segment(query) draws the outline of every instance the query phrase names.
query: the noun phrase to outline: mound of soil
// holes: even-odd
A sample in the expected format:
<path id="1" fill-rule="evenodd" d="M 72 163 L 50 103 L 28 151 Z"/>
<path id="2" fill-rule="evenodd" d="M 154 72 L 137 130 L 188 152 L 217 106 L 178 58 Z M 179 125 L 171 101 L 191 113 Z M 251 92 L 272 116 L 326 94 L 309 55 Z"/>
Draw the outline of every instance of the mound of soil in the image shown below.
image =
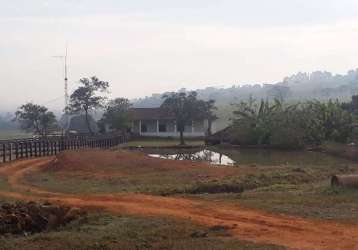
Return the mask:
<path id="1" fill-rule="evenodd" d="M 33 202 L 29 202 L 27 203 L 15 203 L 17 204 L 4 203 L 0 204 L 0 234 L 19 234 L 34 233 L 52 230 L 78 219 L 86 215 L 85 211 L 79 208 L 55 205 L 48 203 L 41 204 Z"/>

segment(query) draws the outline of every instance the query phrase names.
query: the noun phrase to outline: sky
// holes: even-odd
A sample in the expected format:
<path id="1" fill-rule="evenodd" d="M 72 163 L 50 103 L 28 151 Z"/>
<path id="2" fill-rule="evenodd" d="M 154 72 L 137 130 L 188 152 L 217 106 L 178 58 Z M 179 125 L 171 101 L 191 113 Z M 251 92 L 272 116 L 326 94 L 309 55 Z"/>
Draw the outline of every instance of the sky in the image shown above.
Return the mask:
<path id="1" fill-rule="evenodd" d="M 30 101 L 47 106 L 53 109 L 63 109 L 63 60 L 52 56 L 63 55 L 67 43 L 69 54 L 69 87 L 71 91 L 77 87 L 79 78 L 96 75 L 99 79 L 111 82 L 109 97 L 137 98 L 166 91 L 174 91 L 181 88 L 196 89 L 211 86 L 228 86 L 255 83 L 275 83 L 287 76 L 302 71 L 326 70 L 335 73 L 342 73 L 358 67 L 358 1 L 353 0 L 162 0 L 18 0 L 0 0 L 0 111 L 11 110 L 24 103 Z"/>

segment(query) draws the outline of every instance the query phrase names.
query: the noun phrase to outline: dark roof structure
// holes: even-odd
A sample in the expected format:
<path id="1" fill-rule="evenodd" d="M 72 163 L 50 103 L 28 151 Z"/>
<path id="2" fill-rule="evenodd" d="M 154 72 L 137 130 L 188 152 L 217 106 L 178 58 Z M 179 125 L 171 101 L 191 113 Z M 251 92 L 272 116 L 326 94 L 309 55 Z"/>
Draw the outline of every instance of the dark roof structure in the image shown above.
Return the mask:
<path id="1" fill-rule="evenodd" d="M 83 114 L 79 115 L 76 115 L 71 117 L 68 128 L 66 129 L 69 131 L 76 131 L 77 133 L 84 134 L 88 134 L 89 132 L 86 121 L 86 119 L 85 115 L 81 115 Z M 93 133 L 98 131 L 98 129 L 97 125 L 94 119 L 89 114 L 89 122 Z"/>
<path id="2" fill-rule="evenodd" d="M 132 108 L 128 110 L 129 114 L 129 118 L 132 120 L 167 120 L 174 119 L 174 116 L 169 114 L 169 113 L 164 110 L 160 108 Z"/>

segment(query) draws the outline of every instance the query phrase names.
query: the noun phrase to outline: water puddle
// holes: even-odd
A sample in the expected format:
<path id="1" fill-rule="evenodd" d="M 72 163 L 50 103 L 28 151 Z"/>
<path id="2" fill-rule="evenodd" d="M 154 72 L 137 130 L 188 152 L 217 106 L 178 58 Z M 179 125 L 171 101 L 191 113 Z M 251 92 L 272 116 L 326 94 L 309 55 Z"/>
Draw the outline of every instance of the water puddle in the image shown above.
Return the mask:
<path id="1" fill-rule="evenodd" d="M 175 160 L 182 160 L 201 161 L 208 162 L 211 164 L 216 165 L 220 165 L 233 166 L 237 163 L 228 156 L 214 151 L 208 150 L 200 150 L 202 151 L 194 152 L 181 152 L 174 154 L 148 154 L 148 156 L 157 158 Z"/>
<path id="2" fill-rule="evenodd" d="M 153 148 L 145 148 L 137 149 L 151 157 L 173 160 L 181 160 L 200 161 L 207 162 L 213 165 L 232 166 L 246 165 L 255 166 L 287 166 L 287 165 L 300 167 L 307 166 L 313 167 L 316 166 L 346 166 L 353 162 L 346 160 L 330 156 L 319 152 L 297 151 L 285 151 L 265 149 L 242 149 L 232 148 L 222 149 L 211 147 L 212 148 L 190 149 Z"/>

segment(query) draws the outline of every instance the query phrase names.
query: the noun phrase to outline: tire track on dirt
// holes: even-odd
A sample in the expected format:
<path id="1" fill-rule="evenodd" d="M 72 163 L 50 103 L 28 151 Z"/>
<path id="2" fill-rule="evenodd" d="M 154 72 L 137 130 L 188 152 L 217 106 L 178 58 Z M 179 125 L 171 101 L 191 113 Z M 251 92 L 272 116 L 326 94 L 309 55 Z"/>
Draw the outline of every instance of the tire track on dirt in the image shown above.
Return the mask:
<path id="1" fill-rule="evenodd" d="M 352 225 L 320 220 L 312 220 L 273 214 L 232 205 L 218 204 L 214 202 L 182 198 L 166 197 L 124 193 L 97 195 L 73 195 L 51 192 L 23 183 L 22 179 L 27 173 L 39 171 L 53 161 L 53 157 L 45 158 L 14 163 L 0 170 L 0 175 L 7 177 L 9 183 L 15 191 L 8 192 L 1 190 L 0 195 L 17 199 L 32 200 L 46 200 L 58 203 L 92 209 L 99 209 L 118 214 L 128 214 L 148 216 L 165 216 L 188 220 L 211 227 L 220 225 L 228 230 L 232 235 L 241 239 L 261 243 L 268 243 L 280 245 L 296 249 L 358 249 L 358 225 Z"/>

